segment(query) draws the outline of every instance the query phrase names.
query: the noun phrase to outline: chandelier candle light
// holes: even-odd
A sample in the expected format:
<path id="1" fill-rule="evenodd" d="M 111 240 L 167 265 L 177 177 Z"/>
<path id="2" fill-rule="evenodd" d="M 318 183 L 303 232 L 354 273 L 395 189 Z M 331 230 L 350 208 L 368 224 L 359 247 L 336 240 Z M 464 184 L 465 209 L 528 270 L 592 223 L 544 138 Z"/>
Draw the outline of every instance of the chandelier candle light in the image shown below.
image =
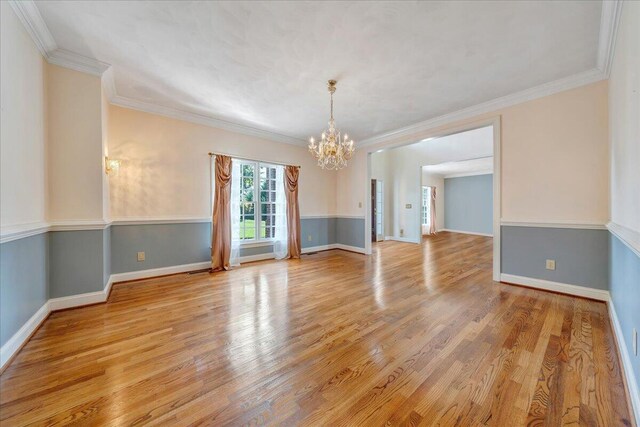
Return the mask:
<path id="1" fill-rule="evenodd" d="M 336 90 L 337 80 L 328 80 L 328 89 L 331 99 L 329 129 L 324 131 L 321 136 L 321 140 L 317 145 L 313 137 L 310 138 L 308 147 L 310 151 L 318 161 L 318 166 L 324 169 L 334 170 L 341 169 L 347 165 L 347 161 L 351 158 L 354 151 L 354 141 L 349 139 L 346 133 L 342 136 L 339 130 L 335 129 L 335 122 L 333 116 L 333 95 Z"/>

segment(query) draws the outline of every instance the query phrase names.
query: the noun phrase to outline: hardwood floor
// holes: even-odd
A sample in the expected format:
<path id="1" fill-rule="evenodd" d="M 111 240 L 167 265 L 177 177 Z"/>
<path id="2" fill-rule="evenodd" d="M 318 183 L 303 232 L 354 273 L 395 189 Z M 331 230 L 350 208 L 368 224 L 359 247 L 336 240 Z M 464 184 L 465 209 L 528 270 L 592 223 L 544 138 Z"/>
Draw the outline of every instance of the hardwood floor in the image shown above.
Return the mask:
<path id="1" fill-rule="evenodd" d="M 378 243 L 371 257 L 335 250 L 303 257 L 303 261 L 271 261 L 251 264 L 227 273 L 184 274 L 115 285 L 107 304 L 53 313 L 0 378 L 0 422 L 4 425 L 73 423 L 92 425 L 282 424 L 287 425 L 493 425 L 497 426 L 588 425 L 613 426 L 632 425 L 614 339 L 604 303 L 491 282 L 491 238 L 447 233 L 426 239 L 422 246 L 395 242 Z"/>

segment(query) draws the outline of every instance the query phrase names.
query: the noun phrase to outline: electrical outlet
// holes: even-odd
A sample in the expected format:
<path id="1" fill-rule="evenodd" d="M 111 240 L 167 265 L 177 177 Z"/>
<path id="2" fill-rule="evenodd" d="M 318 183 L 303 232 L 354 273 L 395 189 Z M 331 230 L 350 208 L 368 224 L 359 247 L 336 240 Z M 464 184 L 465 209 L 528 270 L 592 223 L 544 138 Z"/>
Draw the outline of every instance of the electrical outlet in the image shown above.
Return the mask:
<path id="1" fill-rule="evenodd" d="M 406 209 L 410 209 L 412 208 L 412 204 L 406 204 L 405 207 Z"/>
<path id="2" fill-rule="evenodd" d="M 637 331 L 634 327 L 633 329 L 633 351 L 635 356 L 639 355 L 638 354 L 638 340 Z"/>
<path id="3" fill-rule="evenodd" d="M 404 229 L 400 229 L 400 236 L 403 237 L 404 235 Z"/>
<path id="4" fill-rule="evenodd" d="M 137 252 L 137 260 L 138 262 L 145 261 L 145 252 Z"/>
<path id="5" fill-rule="evenodd" d="M 358 207 L 361 208 L 362 208 L 362 202 L 358 202 Z"/>
<path id="6" fill-rule="evenodd" d="M 308 235 L 308 241 L 311 242 L 312 240 L 312 235 Z"/>
<path id="7" fill-rule="evenodd" d="M 546 269 L 549 270 L 555 270 L 556 268 L 556 264 L 555 260 L 551 260 L 547 259 L 546 262 Z"/>

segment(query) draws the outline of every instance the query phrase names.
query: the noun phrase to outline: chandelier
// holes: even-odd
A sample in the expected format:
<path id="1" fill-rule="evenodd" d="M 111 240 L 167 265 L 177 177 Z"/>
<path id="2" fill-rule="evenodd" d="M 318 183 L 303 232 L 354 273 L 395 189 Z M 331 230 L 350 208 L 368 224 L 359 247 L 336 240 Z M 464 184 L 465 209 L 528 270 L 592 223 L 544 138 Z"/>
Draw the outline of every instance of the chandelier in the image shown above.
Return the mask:
<path id="1" fill-rule="evenodd" d="M 341 169 L 347 165 L 347 161 L 351 158 L 354 151 L 354 140 L 349 140 L 346 132 L 343 137 L 338 129 L 335 128 L 335 122 L 333 116 L 333 95 L 336 90 L 337 80 L 328 80 L 328 89 L 331 98 L 330 105 L 330 121 L 328 122 L 329 128 L 322 133 L 321 140 L 317 145 L 313 137 L 310 138 L 308 147 L 310 152 L 318 161 L 317 165 L 324 169 L 334 170 Z"/>

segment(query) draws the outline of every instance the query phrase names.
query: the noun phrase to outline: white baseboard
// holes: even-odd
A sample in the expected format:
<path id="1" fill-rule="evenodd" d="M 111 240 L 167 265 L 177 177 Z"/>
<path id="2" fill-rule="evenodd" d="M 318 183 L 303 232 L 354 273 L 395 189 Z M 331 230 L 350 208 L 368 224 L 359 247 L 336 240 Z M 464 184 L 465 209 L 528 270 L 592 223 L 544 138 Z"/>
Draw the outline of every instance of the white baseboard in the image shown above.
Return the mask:
<path id="1" fill-rule="evenodd" d="M 626 343 L 625 337 L 614 306 L 613 302 L 610 298 L 607 303 L 610 318 L 612 323 L 617 345 L 622 361 L 622 367 L 625 377 L 629 395 L 634 413 L 637 426 L 640 426 L 640 391 L 636 382 L 636 378 L 634 374 L 634 370 Z"/>
<path id="2" fill-rule="evenodd" d="M 2 370 L 6 364 L 23 345 L 29 338 L 47 316 L 50 312 L 49 303 L 47 300 L 36 313 L 32 315 L 30 319 L 0 348 L 0 370 Z"/>
<path id="3" fill-rule="evenodd" d="M 463 234 L 475 235 L 489 237 L 493 237 L 493 234 L 487 233 L 481 233 L 468 231 L 449 229 L 441 229 L 443 230 L 439 230 L 439 231 L 456 233 Z"/>
<path id="4" fill-rule="evenodd" d="M 115 283 L 126 281 L 143 279 L 153 277 L 199 270 L 210 268 L 211 264 L 210 261 L 188 264 L 166 267 L 151 269 L 130 272 L 113 274 L 111 276 L 110 282 Z"/>
<path id="5" fill-rule="evenodd" d="M 602 301 L 609 301 L 609 291 L 597 289 L 587 287 L 550 281 L 502 273 L 500 276 L 500 281 L 503 282 L 526 286 L 539 289 L 562 293 L 570 295 L 594 299 Z"/>
<path id="6" fill-rule="evenodd" d="M 50 311 L 55 311 L 59 310 L 104 302 L 106 301 L 108 293 L 107 295 L 103 289 L 103 291 L 99 291 L 68 296 L 50 299 L 48 302 L 49 304 Z"/>
<path id="7" fill-rule="evenodd" d="M 419 244 L 421 242 L 419 242 L 414 239 L 409 238 L 405 237 L 385 236 L 385 239 L 383 240 L 389 240 L 402 242 L 409 243 Z"/>
<path id="8" fill-rule="evenodd" d="M 336 244 L 330 244 L 326 245 L 320 245 L 311 247 L 303 248 L 302 250 L 302 254 L 324 251 L 329 250 L 336 249 Z"/>
<path id="9" fill-rule="evenodd" d="M 241 264 L 251 262 L 260 261 L 264 260 L 275 259 L 275 254 L 272 252 L 268 253 L 260 254 L 245 256 L 239 257 L 239 263 Z"/>
<path id="10" fill-rule="evenodd" d="M 341 244 L 335 244 L 335 248 L 358 253 L 365 254 L 366 254 L 365 248 L 363 248 L 352 246 Z"/>

